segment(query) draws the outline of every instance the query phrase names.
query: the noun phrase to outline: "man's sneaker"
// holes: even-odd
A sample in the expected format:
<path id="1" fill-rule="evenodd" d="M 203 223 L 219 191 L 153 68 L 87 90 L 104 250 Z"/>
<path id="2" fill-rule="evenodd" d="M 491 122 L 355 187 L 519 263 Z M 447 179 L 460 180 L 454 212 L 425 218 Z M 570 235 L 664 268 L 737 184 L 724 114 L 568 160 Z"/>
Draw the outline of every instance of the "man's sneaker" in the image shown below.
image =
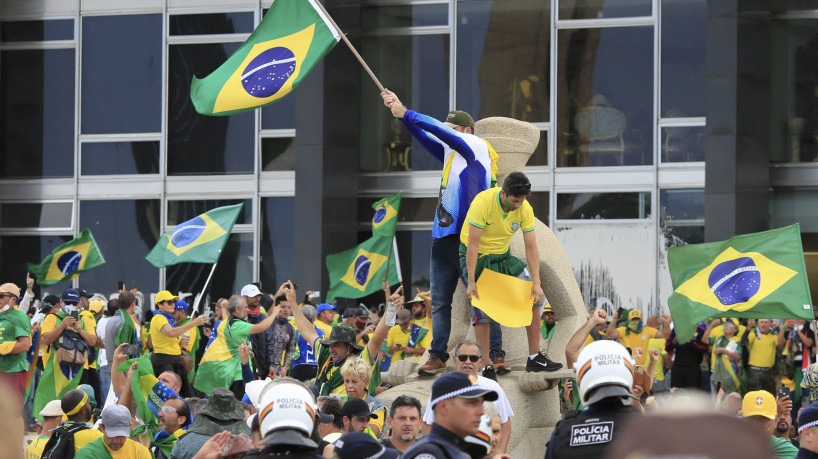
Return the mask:
<path id="1" fill-rule="evenodd" d="M 537 356 L 533 359 L 529 357 L 526 364 L 526 372 L 556 371 L 560 369 L 564 366 L 559 363 L 551 361 L 546 355 L 540 352 Z"/>
<path id="2" fill-rule="evenodd" d="M 507 374 L 511 371 L 510 364 L 505 361 L 504 357 L 500 356 L 496 356 L 492 361 L 495 372 L 499 375 Z"/>
<path id="3" fill-rule="evenodd" d="M 492 380 L 497 381 L 497 378 L 495 370 L 492 365 L 487 365 L 481 369 L 482 375 L 484 377 Z"/>
<path id="4" fill-rule="evenodd" d="M 439 358 L 431 355 L 427 362 L 418 369 L 418 374 L 422 376 L 433 376 L 441 372 L 446 368 L 446 364 L 443 360 Z"/>

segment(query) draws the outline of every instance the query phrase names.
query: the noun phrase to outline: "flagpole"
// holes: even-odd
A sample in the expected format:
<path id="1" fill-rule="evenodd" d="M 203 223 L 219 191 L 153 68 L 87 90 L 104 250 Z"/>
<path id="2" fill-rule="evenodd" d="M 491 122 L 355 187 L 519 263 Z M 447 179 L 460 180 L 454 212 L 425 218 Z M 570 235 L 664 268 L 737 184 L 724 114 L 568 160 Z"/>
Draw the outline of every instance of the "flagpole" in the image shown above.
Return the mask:
<path id="1" fill-rule="evenodd" d="M 315 0 L 313 3 L 319 8 L 332 25 L 353 54 L 365 70 L 382 93 L 385 89 L 384 87 L 365 61 L 348 39 L 335 22 L 323 6 L 320 0 Z"/>
<path id="2" fill-rule="evenodd" d="M 201 299 L 204 295 L 210 282 L 216 268 L 218 261 L 212 265 L 211 271 L 208 276 L 200 294 L 196 298 L 194 304 L 193 311 L 198 312 L 199 304 L 200 306 Z"/>
<path id="3" fill-rule="evenodd" d="M 394 243 L 390 244 L 389 252 L 386 263 L 385 273 L 384 278 L 384 282 L 388 281 L 389 270 L 390 264 L 392 257 L 393 252 L 393 248 L 395 244 L 395 238 L 393 235 L 393 242 Z"/>

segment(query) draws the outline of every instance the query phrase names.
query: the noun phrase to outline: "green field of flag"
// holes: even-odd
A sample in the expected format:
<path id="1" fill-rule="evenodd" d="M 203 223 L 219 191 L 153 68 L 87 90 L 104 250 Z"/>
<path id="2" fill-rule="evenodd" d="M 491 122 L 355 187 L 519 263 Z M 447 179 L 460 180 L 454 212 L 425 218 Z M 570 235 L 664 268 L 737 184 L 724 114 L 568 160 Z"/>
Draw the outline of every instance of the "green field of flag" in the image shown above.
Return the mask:
<path id="1" fill-rule="evenodd" d="M 327 256 L 326 263 L 330 279 L 330 286 L 327 296 L 327 301 L 331 302 L 335 297 L 350 298 L 360 298 L 381 290 L 387 266 L 387 262 L 393 242 L 393 238 L 374 236 L 368 240 L 352 249 Z M 399 265 L 395 250 L 391 250 L 392 259 L 389 263 L 388 281 L 391 286 L 400 282 Z"/>

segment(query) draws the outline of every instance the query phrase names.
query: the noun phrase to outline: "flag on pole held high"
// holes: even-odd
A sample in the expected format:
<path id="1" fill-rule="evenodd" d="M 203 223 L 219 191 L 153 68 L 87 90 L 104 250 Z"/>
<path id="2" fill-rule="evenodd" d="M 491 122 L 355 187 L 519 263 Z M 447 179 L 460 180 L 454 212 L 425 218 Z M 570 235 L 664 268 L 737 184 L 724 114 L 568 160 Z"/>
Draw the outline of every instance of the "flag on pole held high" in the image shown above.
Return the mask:
<path id="1" fill-rule="evenodd" d="M 390 250 L 394 243 L 394 238 L 374 236 L 372 238 L 349 250 L 327 256 L 326 263 L 330 279 L 330 285 L 326 300 L 330 302 L 336 297 L 351 298 L 360 298 L 381 290 L 387 265 L 387 259 L 391 258 L 387 281 L 391 286 L 401 282 L 399 260 L 397 256 L 397 250 Z"/>
<path id="2" fill-rule="evenodd" d="M 243 203 L 221 207 L 211 210 L 192 219 L 177 225 L 173 232 L 163 235 L 145 259 L 158 268 L 184 262 L 203 263 L 216 263 L 235 223 L 243 207 Z"/>
<path id="3" fill-rule="evenodd" d="M 810 320 L 814 318 L 799 228 L 797 224 L 784 228 L 734 237 L 726 241 L 676 247 L 669 249 L 668 258 L 674 293 L 668 298 L 668 306 L 673 317 L 675 329 L 680 341 L 687 341 L 692 337 L 699 321 L 712 317 L 764 318 L 797 318 Z"/>
<path id="4" fill-rule="evenodd" d="M 398 219 L 398 214 L 401 198 L 401 193 L 399 193 L 380 200 L 372 205 L 373 210 L 375 210 L 372 220 L 372 232 L 373 236 L 380 236 L 390 238 L 394 237 L 396 231 L 396 227 Z"/>
<path id="5" fill-rule="evenodd" d="M 59 246 L 39 264 L 28 263 L 28 269 L 36 278 L 38 283 L 43 286 L 49 286 L 77 275 L 87 270 L 105 263 L 104 259 L 89 229 L 84 229 L 76 238 Z"/>
<path id="6" fill-rule="evenodd" d="M 245 43 L 223 64 L 204 79 L 193 78 L 190 95 L 197 112 L 204 115 L 228 115 L 254 109 L 276 101 L 290 93 L 319 61 L 334 47 L 342 37 L 314 0 L 276 0 L 258 26 Z"/>

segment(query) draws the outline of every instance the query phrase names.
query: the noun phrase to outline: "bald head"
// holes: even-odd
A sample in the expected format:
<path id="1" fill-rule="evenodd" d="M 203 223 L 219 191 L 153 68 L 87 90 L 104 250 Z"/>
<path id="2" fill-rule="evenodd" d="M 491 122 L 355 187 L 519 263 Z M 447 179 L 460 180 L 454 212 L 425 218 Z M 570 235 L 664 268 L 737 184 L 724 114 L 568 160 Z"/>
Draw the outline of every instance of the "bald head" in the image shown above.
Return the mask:
<path id="1" fill-rule="evenodd" d="M 166 385 L 178 394 L 180 392 L 182 384 L 181 377 L 175 373 L 170 371 L 165 371 L 158 376 L 158 380 Z"/>

